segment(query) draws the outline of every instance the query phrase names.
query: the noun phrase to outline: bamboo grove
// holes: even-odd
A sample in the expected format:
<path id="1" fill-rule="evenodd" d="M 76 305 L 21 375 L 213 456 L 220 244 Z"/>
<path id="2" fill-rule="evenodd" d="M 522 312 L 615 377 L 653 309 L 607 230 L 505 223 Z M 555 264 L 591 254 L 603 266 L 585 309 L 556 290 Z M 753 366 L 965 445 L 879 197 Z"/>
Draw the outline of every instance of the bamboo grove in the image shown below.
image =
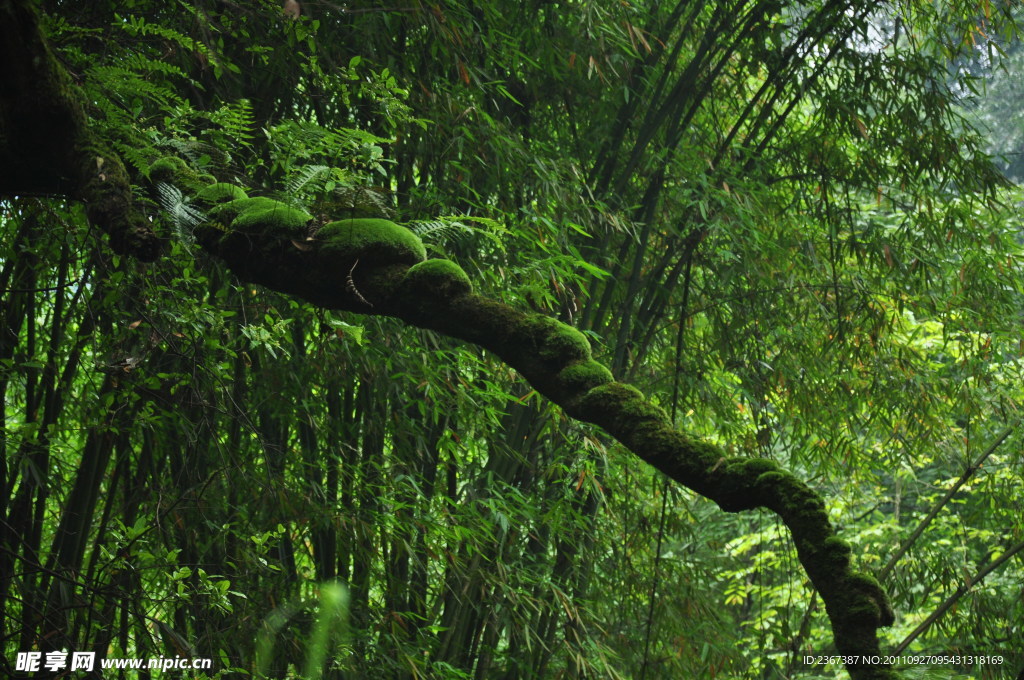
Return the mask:
<path id="1" fill-rule="evenodd" d="M 212 657 L 215 669 L 195 677 L 481 678 L 894 677 L 922 671 L 909 663 L 809 663 L 816 655 L 912 653 L 984 657 L 932 669 L 959 677 L 1012 678 L 1021 665 L 1021 517 L 1019 448 L 1021 255 L 1016 189 L 996 168 L 971 107 L 1001 55 L 1016 48 L 1015 8 L 994 3 L 765 2 L 448 2 L 388 7 L 356 2 L 88 2 L 5 0 L 0 99 L 0 318 L 0 428 L 0 603 L 6 671 L 19 651 L 84 650 L 115 657 Z M 351 224 L 389 229 L 397 245 L 331 240 Z M 323 630 L 331 583 L 345 584 L 344 616 Z"/>

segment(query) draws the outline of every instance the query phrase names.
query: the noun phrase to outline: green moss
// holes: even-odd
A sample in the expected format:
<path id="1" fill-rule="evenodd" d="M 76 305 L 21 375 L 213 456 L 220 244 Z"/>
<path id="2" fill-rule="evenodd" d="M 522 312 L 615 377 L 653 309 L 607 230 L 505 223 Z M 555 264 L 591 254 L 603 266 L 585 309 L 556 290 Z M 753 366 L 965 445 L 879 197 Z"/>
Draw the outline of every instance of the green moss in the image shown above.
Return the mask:
<path id="1" fill-rule="evenodd" d="M 431 259 L 414 265 L 405 274 L 403 286 L 410 290 L 435 292 L 446 297 L 452 297 L 472 292 L 472 285 L 469 277 L 462 268 L 450 260 L 444 259 Z"/>
<path id="2" fill-rule="evenodd" d="M 802 506 L 808 495 L 812 493 L 797 476 L 790 472 L 778 469 L 777 473 L 776 488 L 785 505 L 792 510 L 799 510 Z"/>
<path id="3" fill-rule="evenodd" d="M 694 465 L 703 470 L 707 470 L 714 465 L 716 461 L 722 457 L 722 450 L 716 445 L 706 441 L 679 433 L 678 437 L 682 437 L 683 442 L 679 449 L 685 451 L 687 458 L 693 461 Z M 670 433 L 674 433 L 677 431 L 667 428 Z"/>
<path id="4" fill-rule="evenodd" d="M 536 340 L 539 355 L 543 360 L 557 364 L 567 364 L 575 361 L 591 359 L 591 347 L 585 335 L 575 328 L 550 317 L 538 314 L 531 318 L 529 324 L 529 331 Z"/>
<path id="5" fill-rule="evenodd" d="M 866 620 L 882 626 L 891 626 L 895 621 L 895 615 L 890 603 L 888 597 L 878 581 L 872 576 L 860 573 L 850 575 L 849 580 L 855 595 L 855 601 L 849 607 L 848 612 L 851 618 L 870 615 L 872 618 Z"/>
<path id="6" fill-rule="evenodd" d="M 849 576 L 851 584 L 859 590 L 873 596 L 883 592 L 880 583 L 873 577 L 864 573 L 856 573 Z"/>
<path id="7" fill-rule="evenodd" d="M 634 399 L 643 399 L 644 395 L 635 387 L 619 382 L 612 382 L 591 389 L 586 396 L 586 404 L 588 408 L 600 409 L 602 411 L 618 410 L 621 404 Z"/>
<path id="8" fill-rule="evenodd" d="M 166 183 L 173 184 L 196 191 L 205 186 L 216 182 L 216 178 L 210 174 L 198 172 L 189 166 L 183 159 L 173 156 L 165 156 L 152 163 L 147 170 L 147 174 L 150 180 L 155 183 Z"/>
<path id="9" fill-rule="evenodd" d="M 304 234 L 306 225 L 312 220 L 312 216 L 303 211 L 275 201 L 276 205 L 269 207 L 258 207 L 242 211 L 231 223 L 231 228 L 236 231 L 249 232 L 283 232 L 288 236 L 295 236 Z"/>
<path id="10" fill-rule="evenodd" d="M 590 344 L 586 337 L 578 330 L 563 324 L 561 328 L 547 337 L 542 346 L 540 354 L 546 359 L 562 361 L 589 359 L 591 352 Z"/>
<path id="11" fill-rule="evenodd" d="M 777 488 L 785 481 L 784 472 L 775 469 L 774 471 L 766 472 L 759 474 L 753 481 L 759 489 L 769 490 Z"/>
<path id="12" fill-rule="evenodd" d="M 830 563 L 829 569 L 833 571 L 840 571 L 849 565 L 852 550 L 849 544 L 836 536 L 833 536 L 826 539 L 823 544 L 823 548 L 826 560 Z"/>
<path id="13" fill-rule="evenodd" d="M 847 601 L 845 617 L 852 620 L 878 625 L 892 625 L 893 615 L 887 597 L 876 579 L 866 574 L 857 573 L 850 575 L 848 581 L 850 588 L 847 594 Z"/>
<path id="14" fill-rule="evenodd" d="M 846 609 L 844 618 L 856 622 L 877 625 L 881 617 L 881 611 L 877 604 L 873 601 L 868 599 L 858 599 L 857 601 L 849 605 Z"/>
<path id="15" fill-rule="evenodd" d="M 771 475 L 779 472 L 779 467 L 777 463 L 767 458 L 745 458 L 732 464 L 752 482 L 759 479 L 763 475 Z"/>
<path id="16" fill-rule="evenodd" d="M 820 498 L 795 475 L 778 467 L 773 461 L 760 462 L 751 466 L 752 460 L 748 460 L 745 466 L 734 470 L 743 474 L 744 484 L 749 484 L 763 494 L 769 507 L 787 517 L 787 521 L 799 521 L 802 526 L 813 526 L 827 523 L 827 516 L 824 509 L 824 505 Z M 759 461 L 766 459 L 752 459 Z"/>
<path id="17" fill-rule="evenodd" d="M 212 183 L 201 190 L 195 195 L 195 200 L 208 205 L 214 205 L 228 202 L 233 200 L 249 198 L 246 193 L 242 188 L 235 185 L 227 183 Z"/>
<path id="18" fill-rule="evenodd" d="M 827 515 L 824 502 L 822 499 L 812 492 L 809 492 L 802 502 L 802 514 L 807 518 L 814 516 Z"/>
<path id="19" fill-rule="evenodd" d="M 747 509 L 763 503 L 773 495 L 779 487 L 785 483 L 785 474 L 774 461 L 766 458 L 728 457 L 719 466 L 721 474 L 720 479 L 722 498 L 715 498 L 725 510 Z"/>
<path id="20" fill-rule="evenodd" d="M 603 365 L 593 360 L 583 360 L 571 364 L 560 371 L 556 377 L 567 387 L 575 392 L 584 392 L 614 380 L 612 373 Z"/>
<path id="21" fill-rule="evenodd" d="M 647 420 L 652 420 L 657 421 L 661 424 L 667 421 L 667 415 L 662 408 L 652 403 L 641 393 L 639 397 L 635 397 L 622 403 L 621 407 L 624 414 L 628 417 L 636 421 Z"/>
<path id="22" fill-rule="evenodd" d="M 584 419 L 623 431 L 627 431 L 634 436 L 644 437 L 652 445 L 660 430 L 670 431 L 666 426 L 667 416 L 661 408 L 652 403 L 635 387 L 617 382 L 609 382 L 593 388 L 579 399 L 579 410 Z"/>
<path id="23" fill-rule="evenodd" d="M 191 170 L 185 162 L 180 158 L 172 156 L 167 156 L 159 159 L 150 165 L 147 173 L 151 181 L 156 182 L 173 183 L 177 177 L 192 174 Z"/>
<path id="24" fill-rule="evenodd" d="M 283 204 L 266 197 L 256 197 L 252 198 L 243 198 L 231 200 L 227 202 L 218 204 L 209 210 L 209 216 L 216 219 L 223 224 L 231 224 L 235 218 L 245 211 L 253 210 L 270 209 Z"/>
<path id="25" fill-rule="evenodd" d="M 426 259 L 426 251 L 420 239 L 407 229 L 387 220 L 366 218 L 343 220 L 329 223 L 322 228 L 317 235 L 320 242 L 320 252 L 325 255 L 338 257 L 346 261 L 358 260 L 364 264 L 375 265 L 396 264 L 403 263 L 412 265 L 422 262 Z"/>

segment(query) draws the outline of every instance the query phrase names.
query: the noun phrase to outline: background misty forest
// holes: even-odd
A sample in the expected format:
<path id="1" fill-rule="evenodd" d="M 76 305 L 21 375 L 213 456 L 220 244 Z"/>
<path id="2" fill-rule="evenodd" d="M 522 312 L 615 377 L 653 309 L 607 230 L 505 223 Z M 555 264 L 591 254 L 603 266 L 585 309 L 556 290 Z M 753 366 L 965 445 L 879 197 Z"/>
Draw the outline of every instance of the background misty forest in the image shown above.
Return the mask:
<path id="1" fill-rule="evenodd" d="M 92 126 L 120 155 L 138 187 L 137 199 L 171 243 L 154 265 L 114 255 L 75 201 L 18 195 L 0 201 L 0 572 L 1 674 L 12 674 L 17 651 L 65 649 L 128 657 L 211 656 L 210 677 L 248 677 L 265 620 L 279 626 L 267 663 L 273 677 L 305 677 L 310 658 L 330 651 L 324 671 L 330 678 L 847 678 L 840 666 L 807 666 L 801 656 L 832 650 L 832 631 L 779 519 L 767 511 L 730 514 L 658 474 L 597 429 L 572 421 L 486 351 L 393 320 L 326 311 L 239 281 L 195 243 L 191 231 L 203 218 L 184 192 L 147 186 L 146 169 L 163 155 L 320 216 L 388 216 L 420 234 L 431 255 L 452 258 L 490 297 L 557 317 L 588 334 L 597 359 L 660 403 L 680 428 L 721 445 L 729 454 L 773 458 L 821 493 L 858 569 L 874 574 L 892 598 L 898 621 L 880 634 L 886 651 L 1003 654 L 1004 665 L 910 666 L 907 678 L 1016 678 L 1024 658 L 1024 494 L 1021 490 L 1024 383 L 1024 250 L 1017 180 L 1024 177 L 1024 51 L 1017 40 L 1017 3 L 941 0 L 865 1 L 421 0 L 280 3 L 267 0 L 45 0 L 43 31 L 80 91 Z M 347 625 L 331 624 L 327 646 L 310 643 L 322 583 L 347 584 Z"/>

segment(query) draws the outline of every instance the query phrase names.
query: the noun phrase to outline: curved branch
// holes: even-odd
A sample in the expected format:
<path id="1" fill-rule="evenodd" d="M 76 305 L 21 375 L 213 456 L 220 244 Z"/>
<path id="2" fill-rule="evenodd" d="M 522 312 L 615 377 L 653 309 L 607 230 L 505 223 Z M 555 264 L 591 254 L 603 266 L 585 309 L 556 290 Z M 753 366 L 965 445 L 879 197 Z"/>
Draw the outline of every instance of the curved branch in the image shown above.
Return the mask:
<path id="1" fill-rule="evenodd" d="M 583 333 L 552 318 L 523 311 L 472 292 L 468 276 L 449 260 L 423 260 L 422 245 L 417 252 L 412 233 L 384 220 L 346 220 L 326 225 L 317 235 L 298 242 L 307 231 L 302 217 L 283 204 L 248 198 L 212 206 L 211 215 L 230 218 L 230 228 L 216 223 L 201 228 L 197 235 L 204 248 L 224 261 L 239 278 L 333 309 L 395 317 L 408 323 L 481 346 L 518 371 L 536 389 L 576 419 L 600 426 L 642 459 L 686 487 L 710 499 L 730 513 L 764 507 L 778 514 L 791 532 L 801 564 L 825 603 L 839 653 L 855 659 L 879 655 L 877 628 L 893 624 L 894 616 L 886 596 L 874 578 L 852 571 L 849 545 L 837 537 L 829 520 L 822 497 L 772 460 L 726 456 L 720 448 L 674 429 L 667 415 L 635 388 L 614 380 L 609 370 L 591 358 L 591 348 Z M 855 664 L 847 664 L 853 678 L 895 678 L 889 666 Z M 199 193 L 197 198 L 230 192 L 212 187 Z"/>

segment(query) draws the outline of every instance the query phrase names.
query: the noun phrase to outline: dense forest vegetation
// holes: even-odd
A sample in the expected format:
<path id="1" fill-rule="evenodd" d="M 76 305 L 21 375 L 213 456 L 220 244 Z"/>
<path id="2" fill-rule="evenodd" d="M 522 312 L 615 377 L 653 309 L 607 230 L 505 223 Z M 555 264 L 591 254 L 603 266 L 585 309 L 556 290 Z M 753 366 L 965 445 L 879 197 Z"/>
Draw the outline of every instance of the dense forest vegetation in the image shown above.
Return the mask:
<path id="1" fill-rule="evenodd" d="M 0 598 L 1 672 L 10 677 L 154 677 L 160 672 L 60 667 L 57 653 L 95 652 L 97 658 L 209 658 L 210 668 L 166 671 L 193 678 L 1003 678 L 1024 674 L 1024 498 L 1021 493 L 1024 255 L 1017 182 L 1024 148 L 1018 8 L 1011 2 L 815 0 L 504 0 L 373 3 L 288 0 L 0 0 Z"/>

